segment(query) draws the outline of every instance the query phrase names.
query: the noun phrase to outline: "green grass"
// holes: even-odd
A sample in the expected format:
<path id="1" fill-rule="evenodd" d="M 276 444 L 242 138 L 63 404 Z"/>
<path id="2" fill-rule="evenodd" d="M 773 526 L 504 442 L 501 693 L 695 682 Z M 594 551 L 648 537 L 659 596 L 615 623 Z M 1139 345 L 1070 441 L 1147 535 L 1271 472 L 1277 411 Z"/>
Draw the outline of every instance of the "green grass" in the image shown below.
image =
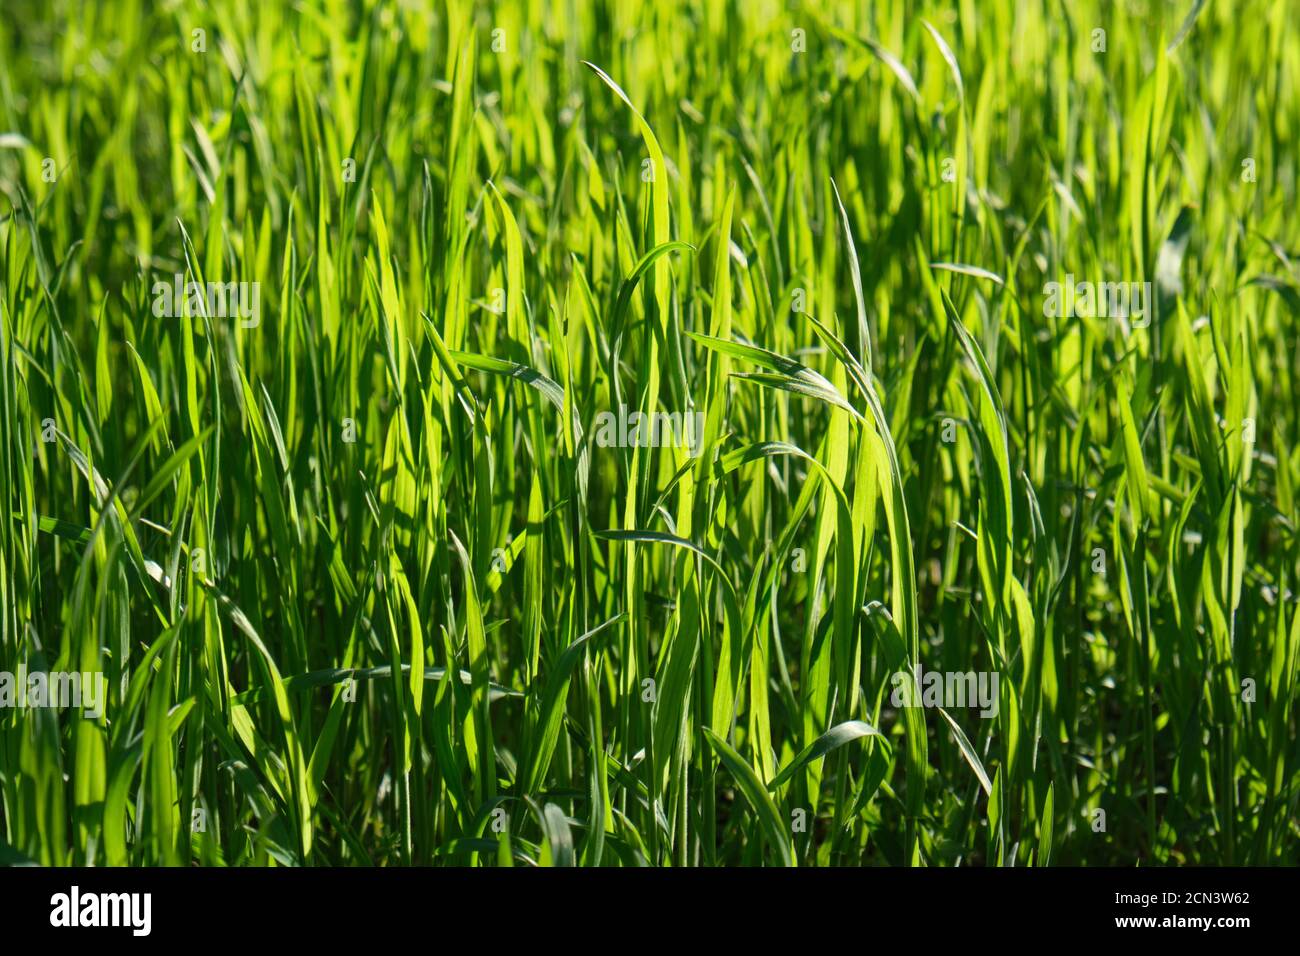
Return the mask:
<path id="1" fill-rule="evenodd" d="M 1300 293 L 1300 52 L 1292 0 L 1080 2 L 551 2 L 4 0 L 0 19 L 0 671 L 103 671 L 109 699 L 96 720 L 61 709 L 0 709 L 0 858 L 75 865 L 836 865 L 1296 863 L 1300 837 L 1297 346 Z M 967 707 L 896 708 L 892 674 L 917 667 L 998 675 L 996 716 Z M 1152 283 L 1144 319 L 1050 314 L 1045 286 L 1075 281 Z M 700 452 L 599 442 L 601 415 L 698 412 Z M 155 315 L 155 284 L 258 282 L 257 323 L 182 297 L 173 316 Z"/>

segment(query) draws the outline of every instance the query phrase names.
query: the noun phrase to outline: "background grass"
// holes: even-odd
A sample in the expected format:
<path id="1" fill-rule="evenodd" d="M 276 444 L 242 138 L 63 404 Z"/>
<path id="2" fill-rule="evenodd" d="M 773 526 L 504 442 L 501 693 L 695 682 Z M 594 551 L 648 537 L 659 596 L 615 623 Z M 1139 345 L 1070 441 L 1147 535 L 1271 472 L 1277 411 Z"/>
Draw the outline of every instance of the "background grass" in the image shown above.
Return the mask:
<path id="1" fill-rule="evenodd" d="M 0 29 L 0 669 L 103 670 L 110 695 L 101 719 L 55 710 L 0 710 L 0 854 L 47 864 L 423 864 L 525 865 L 1293 863 L 1297 861 L 1297 395 L 1299 54 L 1293 0 L 1078 2 L 513 2 L 4 0 Z M 893 707 L 891 674 L 915 667 L 999 674 L 999 713 Z M 703 453 L 594 443 L 597 415 L 619 407 L 703 415 Z M 1044 285 L 1067 278 L 1152 283 L 1149 321 L 1046 315 Z M 154 316 L 154 282 L 259 282 L 260 325 L 186 306 L 176 318 Z"/>

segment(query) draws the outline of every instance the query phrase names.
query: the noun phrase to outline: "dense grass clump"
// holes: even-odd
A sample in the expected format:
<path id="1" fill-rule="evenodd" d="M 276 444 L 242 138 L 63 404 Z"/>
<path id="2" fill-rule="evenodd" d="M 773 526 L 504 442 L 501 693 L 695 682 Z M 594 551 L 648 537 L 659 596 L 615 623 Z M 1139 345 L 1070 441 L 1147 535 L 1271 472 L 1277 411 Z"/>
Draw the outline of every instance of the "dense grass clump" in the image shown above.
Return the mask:
<path id="1" fill-rule="evenodd" d="M 0 857 L 51 864 L 837 865 L 1295 863 L 1300 842 L 1297 327 L 1300 304 L 1300 53 L 1293 0 L 842 2 L 451 0 L 4 0 L 0 15 L 0 683 L 0 831 Z M 103 675 L 103 706 L 36 707 L 30 675 Z"/>

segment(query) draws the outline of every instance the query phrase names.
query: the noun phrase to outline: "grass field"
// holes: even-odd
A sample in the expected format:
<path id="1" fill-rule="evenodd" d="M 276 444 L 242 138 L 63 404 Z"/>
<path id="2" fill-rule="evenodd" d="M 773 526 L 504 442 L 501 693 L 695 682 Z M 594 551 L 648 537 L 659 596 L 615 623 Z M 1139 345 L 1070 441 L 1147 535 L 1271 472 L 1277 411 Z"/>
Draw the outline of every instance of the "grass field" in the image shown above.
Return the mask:
<path id="1" fill-rule="evenodd" d="M 0 861 L 83 865 L 805 865 L 1294 864 L 1300 857 L 1297 324 L 1300 309 L 1300 49 L 1294 0 L 956 0 L 949 2 L 302 0 L 2 0 L 0 41 Z"/>

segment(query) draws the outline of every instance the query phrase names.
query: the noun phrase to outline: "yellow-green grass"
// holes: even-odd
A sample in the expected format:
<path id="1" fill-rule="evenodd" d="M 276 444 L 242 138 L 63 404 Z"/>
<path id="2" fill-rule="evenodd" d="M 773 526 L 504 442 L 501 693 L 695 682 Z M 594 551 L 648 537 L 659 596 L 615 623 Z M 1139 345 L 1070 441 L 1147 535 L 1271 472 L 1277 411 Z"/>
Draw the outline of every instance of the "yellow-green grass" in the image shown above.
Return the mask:
<path id="1" fill-rule="evenodd" d="M 1300 303 L 1300 51 L 1293 0 L 840 2 L 247 0 L 4 0 L 0 29 L 0 670 L 104 672 L 105 710 L 0 709 L 0 858 L 49 864 L 382 865 L 837 865 L 1295 863 L 1298 849 L 1297 326 Z M 897 673 L 996 675 L 996 710 L 897 706 Z M 1149 283 L 1143 316 L 1076 315 L 1052 306 L 1048 283 Z M 606 439 L 603 414 L 698 416 L 697 448 Z M 159 289 L 179 281 L 257 288 L 256 316 L 185 295 L 159 310 Z"/>

